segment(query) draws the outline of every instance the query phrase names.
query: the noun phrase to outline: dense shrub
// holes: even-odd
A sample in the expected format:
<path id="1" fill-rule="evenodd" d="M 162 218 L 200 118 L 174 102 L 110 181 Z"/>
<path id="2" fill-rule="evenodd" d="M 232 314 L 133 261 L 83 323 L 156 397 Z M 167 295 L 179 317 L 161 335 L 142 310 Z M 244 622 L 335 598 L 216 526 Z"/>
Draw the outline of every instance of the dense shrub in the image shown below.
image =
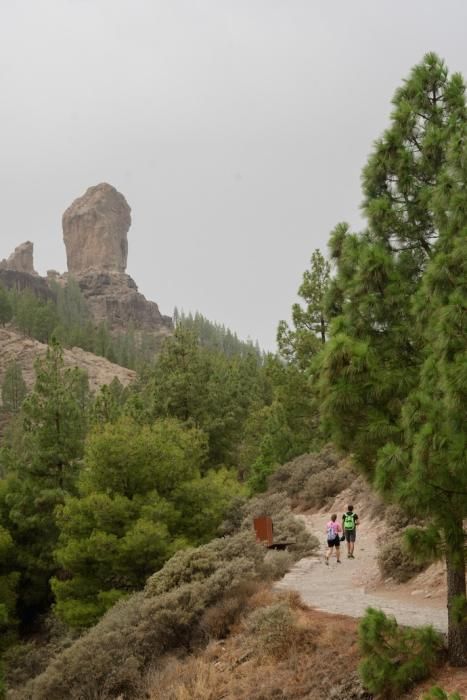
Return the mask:
<path id="1" fill-rule="evenodd" d="M 329 500 L 351 485 L 357 477 L 348 464 L 344 462 L 332 446 L 327 446 L 318 453 L 302 455 L 287 463 L 278 467 L 268 480 L 269 493 L 284 492 L 289 496 L 293 505 L 300 505 L 307 508 L 319 508 L 325 506 Z"/>
<path id="2" fill-rule="evenodd" d="M 252 573 L 260 569 L 265 555 L 263 548 L 255 543 L 252 531 L 250 532 L 243 532 L 231 537 L 216 539 L 201 547 L 182 550 L 178 552 L 167 562 L 163 568 L 148 579 L 145 590 L 145 595 L 150 597 L 161 595 L 186 584 L 202 581 L 208 578 L 220 569 L 235 560 L 245 559 L 251 562 Z"/>
<path id="3" fill-rule="evenodd" d="M 394 532 L 398 532 L 402 530 L 414 521 L 408 515 L 399 505 L 395 504 L 391 504 L 386 507 L 385 512 L 385 518 L 387 525 L 390 530 Z"/>
<path id="4" fill-rule="evenodd" d="M 256 648 L 257 653 L 278 657 L 293 643 L 295 627 L 296 623 L 295 616 L 289 604 L 284 601 L 262 608 L 255 610 L 250 616 L 247 622 L 247 629 L 253 640 Z"/>
<path id="5" fill-rule="evenodd" d="M 377 560 L 380 571 L 383 578 L 391 577 L 398 583 L 406 582 L 426 568 L 426 564 L 416 562 L 404 548 L 400 535 L 391 535 L 387 541 L 380 546 L 378 553 Z"/>
<path id="6" fill-rule="evenodd" d="M 218 529 L 218 534 L 221 536 L 229 536 L 234 534 L 240 530 L 244 517 L 243 511 L 248 502 L 248 498 L 243 496 L 235 496 L 226 510 L 224 515 L 224 519 Z"/>
<path id="7" fill-rule="evenodd" d="M 54 616 L 50 615 L 41 622 L 41 634 L 32 641 L 22 642 L 8 648 L 3 657 L 5 668 L 5 677 L 9 689 L 19 687 L 44 671 L 53 658 L 72 644 L 77 635 L 71 631 Z"/>
<path id="8" fill-rule="evenodd" d="M 267 552 L 264 561 L 264 567 L 266 574 L 266 578 L 270 580 L 277 580 L 283 577 L 291 567 L 294 561 L 292 554 L 286 550 L 276 550 L 272 549 Z"/>
<path id="9" fill-rule="evenodd" d="M 225 621 L 218 624 L 218 631 L 234 622 L 241 599 L 240 591 L 249 582 L 264 578 L 266 550 L 255 542 L 251 531 L 244 531 L 232 537 L 216 540 L 199 548 L 180 551 L 158 572 L 148 580 L 145 590 L 117 603 L 100 622 L 56 658 L 43 673 L 20 690 L 11 692 L 11 700 L 62 700 L 66 698 L 85 698 L 89 700 L 105 700 L 123 695 L 125 699 L 141 697 L 141 680 L 148 665 L 156 663 L 161 656 L 173 649 L 189 649 L 210 634 L 209 625 L 215 626 L 214 613 L 210 621 L 206 616 L 208 608 L 221 604 L 226 604 Z"/>
<path id="10" fill-rule="evenodd" d="M 366 688 L 373 693 L 377 693 L 386 698 L 399 698 L 404 691 L 416 682 L 428 677 L 438 658 L 442 645 L 441 637 L 430 625 L 416 629 L 400 627 L 394 618 L 386 616 L 383 611 L 369 608 L 359 627 L 359 643 L 363 658 L 359 668 L 360 675 Z"/>
<path id="11" fill-rule="evenodd" d="M 331 467 L 309 477 L 305 485 L 302 496 L 302 500 L 307 507 L 323 507 L 328 501 L 350 485 L 354 478 L 354 474 L 343 467 Z"/>
<path id="12" fill-rule="evenodd" d="M 82 698 L 88 700 L 109 700 L 123 694 L 126 700 L 142 697 L 141 680 L 149 666 L 156 666 L 165 653 L 179 649 L 189 650 L 213 637 L 223 637 L 236 622 L 245 602 L 246 590 L 257 581 L 271 580 L 284 574 L 293 561 L 313 552 L 318 545 L 317 540 L 307 532 L 304 525 L 291 514 L 286 494 L 266 494 L 241 505 L 241 516 L 233 527 L 241 529 L 236 534 L 214 540 L 200 547 L 180 550 L 157 572 L 150 577 L 143 592 L 131 595 L 111 608 L 97 625 L 57 656 L 41 674 L 21 689 L 11 690 L 11 700 L 61 700 L 65 698 Z M 269 515 L 273 517 L 276 537 L 295 541 L 289 552 L 272 552 L 255 542 L 252 519 L 257 515 Z"/>
<path id="13" fill-rule="evenodd" d="M 337 453 L 331 446 L 327 446 L 318 453 L 310 453 L 302 455 L 278 467 L 274 473 L 268 478 L 268 486 L 271 491 L 285 491 L 294 500 L 301 500 L 305 486 L 309 478 L 331 467 L 336 467 L 339 461 L 339 457 Z"/>
<path id="14" fill-rule="evenodd" d="M 238 621 L 241 615 L 245 610 L 251 597 L 259 590 L 260 586 L 259 582 L 247 581 L 228 591 L 218 603 L 208 608 L 203 615 L 200 622 L 200 629 L 205 632 L 208 638 L 221 639 L 227 637 L 232 628 Z"/>

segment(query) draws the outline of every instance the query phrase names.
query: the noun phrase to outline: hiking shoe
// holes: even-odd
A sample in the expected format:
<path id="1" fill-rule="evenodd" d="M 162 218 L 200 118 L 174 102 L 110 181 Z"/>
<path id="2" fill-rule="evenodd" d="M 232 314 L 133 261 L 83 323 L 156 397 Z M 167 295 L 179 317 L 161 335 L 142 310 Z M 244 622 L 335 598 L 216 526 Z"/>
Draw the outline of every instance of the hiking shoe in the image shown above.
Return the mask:
<path id="1" fill-rule="evenodd" d="M 353 554 L 351 554 L 350 553 L 349 558 L 354 559 L 355 558 Z"/>
<path id="2" fill-rule="evenodd" d="M 329 562 L 327 558 L 325 558 L 325 564 L 328 565 L 329 565 Z"/>
<path id="3" fill-rule="evenodd" d="M 342 562 L 339 560 L 337 560 L 337 563 L 339 564 Z"/>

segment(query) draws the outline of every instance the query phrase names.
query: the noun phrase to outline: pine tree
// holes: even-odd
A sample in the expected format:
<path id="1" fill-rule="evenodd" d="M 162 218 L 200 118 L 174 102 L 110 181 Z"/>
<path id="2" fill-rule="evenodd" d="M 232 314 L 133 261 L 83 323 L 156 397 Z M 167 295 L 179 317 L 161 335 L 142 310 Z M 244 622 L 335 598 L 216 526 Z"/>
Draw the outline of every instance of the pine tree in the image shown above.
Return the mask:
<path id="1" fill-rule="evenodd" d="M 331 253 L 337 264 L 337 274 L 328 298 L 334 315 L 330 341 L 326 344 L 320 365 L 321 410 L 324 430 L 340 446 L 353 453 L 356 462 L 372 479 L 377 471 L 377 483 L 391 498 L 400 499 L 408 509 L 433 520 L 435 543 L 450 531 L 454 548 L 461 547 L 460 513 L 466 514 L 462 493 L 466 484 L 459 467 L 459 445 L 465 442 L 465 425 L 455 424 L 453 406 L 459 399 L 454 390 L 465 377 L 459 353 L 451 347 L 455 339 L 465 346 L 465 338 L 456 329 L 462 303 L 453 301 L 463 295 L 461 278 L 465 273 L 465 251 L 457 241 L 465 237 L 465 208 L 461 193 L 466 189 L 465 171 L 461 165 L 465 150 L 456 165 L 449 143 L 463 144 L 466 115 L 464 87 L 460 75 L 449 76 L 444 63 L 429 53 L 395 95 L 391 126 L 377 143 L 364 174 L 365 212 L 368 219 L 368 230 L 359 235 L 350 233 L 345 225 L 338 226 L 331 237 Z M 457 626 L 450 611 L 450 655 L 453 663 L 466 663 L 460 651 L 459 637 L 465 638 L 461 622 Z M 431 494 L 429 480 L 437 472 L 434 483 L 443 489 L 459 490 L 451 510 L 445 493 Z M 434 294 L 433 278 L 443 274 L 447 297 Z M 458 607 L 464 598 L 459 579 L 457 596 L 450 595 L 450 609 Z M 456 261 L 449 270 L 446 254 L 455 249 Z M 461 570 L 447 558 L 450 575 Z M 447 412 L 444 417 L 439 413 L 444 400 Z"/>
<path id="2" fill-rule="evenodd" d="M 7 476 L 0 497 L 0 523 L 9 531 L 15 546 L 15 569 L 21 573 L 18 591 L 20 613 L 24 620 L 46 609 L 51 601 L 49 578 L 57 568 L 52 554 L 59 534 L 54 516 L 56 507 L 63 502 L 66 494 L 74 491 L 79 459 L 83 453 L 86 419 L 85 400 L 86 390 L 81 369 L 65 368 L 61 347 L 55 341 L 48 349 L 46 356 L 36 361 L 36 382 L 33 390 L 23 403 L 17 418 L 21 427 L 18 435 L 5 448 L 2 455 L 7 467 Z"/>
<path id="3" fill-rule="evenodd" d="M 8 295 L 5 289 L 0 284 L 0 325 L 3 326 L 11 320 L 13 315 L 13 311 L 11 303 Z"/>
<path id="4" fill-rule="evenodd" d="M 467 665 L 467 611 L 465 569 L 465 536 L 463 522 L 467 514 L 466 426 L 467 422 L 467 127 L 451 143 L 450 158 L 435 199 L 435 217 L 439 226 L 440 236 L 416 299 L 416 308 L 424 341 L 424 359 L 417 387 L 408 397 L 403 410 L 404 443 L 402 448 L 394 444 L 387 445 L 381 453 L 377 470 L 377 482 L 382 490 L 392 489 L 397 482 L 397 497 L 407 508 L 427 520 L 427 529 L 408 531 L 407 536 L 415 555 L 444 556 L 447 567 L 450 662 L 456 665 Z"/>
<path id="5" fill-rule="evenodd" d="M 240 495 L 241 490 L 233 474 L 224 469 L 201 476 L 200 469 L 205 457 L 206 438 L 200 430 L 187 428 L 173 418 L 156 421 L 153 425 L 139 426 L 129 417 L 122 417 L 116 423 L 101 425 L 88 436 L 85 455 L 85 467 L 79 479 L 79 497 L 69 497 L 58 513 L 61 534 L 55 556 L 62 568 L 52 583 L 57 600 L 56 611 L 69 625 L 82 628 L 95 622 L 114 602 L 129 592 L 142 587 L 148 576 L 159 568 L 175 551 L 188 544 L 198 544 L 214 536 L 233 497 Z"/>
<path id="6" fill-rule="evenodd" d="M 1 390 L 3 407 L 6 411 L 13 413 L 17 413 L 21 406 L 22 402 L 26 395 L 27 391 L 26 385 L 24 381 L 20 365 L 15 361 L 8 365 L 3 381 Z"/>
<path id="7" fill-rule="evenodd" d="M 302 283 L 298 291 L 299 296 L 305 301 L 304 309 L 298 302 L 292 306 L 292 318 L 294 329 L 290 329 L 286 321 L 280 321 L 277 332 L 277 341 L 280 354 L 288 361 L 297 363 L 303 369 L 307 368 L 312 358 L 326 341 L 327 337 L 328 323 L 325 301 L 330 279 L 330 265 L 324 258 L 318 249 L 312 253 L 310 269 L 304 272 Z"/>
<path id="8" fill-rule="evenodd" d="M 361 234 L 352 234 L 345 225 L 337 226 L 331 237 L 330 248 L 337 270 L 328 298 L 330 311 L 334 317 L 330 342 L 326 344 L 320 377 L 323 423 L 335 442 L 354 453 L 358 461 L 369 473 L 373 471 L 378 449 L 400 433 L 399 421 L 404 400 L 417 383 L 423 348 L 411 302 L 418 289 L 438 235 L 433 209 L 432 198 L 445 162 L 448 140 L 466 117 L 464 89 L 460 75 L 449 76 L 443 62 L 429 53 L 395 94 L 391 124 L 377 144 L 364 173 L 364 209 L 370 226 Z"/>

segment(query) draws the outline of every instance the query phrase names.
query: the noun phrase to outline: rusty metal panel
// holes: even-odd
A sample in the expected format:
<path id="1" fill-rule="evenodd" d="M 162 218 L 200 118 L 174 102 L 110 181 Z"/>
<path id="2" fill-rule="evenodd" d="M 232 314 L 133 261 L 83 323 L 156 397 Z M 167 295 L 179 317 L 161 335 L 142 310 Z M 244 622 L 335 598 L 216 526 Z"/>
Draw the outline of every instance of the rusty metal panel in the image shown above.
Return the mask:
<path id="1" fill-rule="evenodd" d="M 271 546 L 273 542 L 273 526 L 272 519 L 268 516 L 264 516 L 253 519 L 256 536 L 256 540 L 267 545 L 267 546 Z"/>

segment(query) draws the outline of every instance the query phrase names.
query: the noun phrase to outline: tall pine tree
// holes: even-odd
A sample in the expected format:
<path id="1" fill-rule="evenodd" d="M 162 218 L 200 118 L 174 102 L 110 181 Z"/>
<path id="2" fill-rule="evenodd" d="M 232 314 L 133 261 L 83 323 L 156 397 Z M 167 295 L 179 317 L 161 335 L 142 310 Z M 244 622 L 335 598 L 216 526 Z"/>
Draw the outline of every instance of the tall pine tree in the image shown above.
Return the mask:
<path id="1" fill-rule="evenodd" d="M 459 516 L 465 505 L 454 506 L 452 521 L 443 491 L 427 496 L 428 474 L 438 473 L 437 487 L 457 491 L 459 472 L 455 456 L 452 467 L 443 450 L 458 454 L 462 431 L 457 430 L 457 447 L 449 442 L 448 433 L 454 437 L 452 418 L 436 416 L 436 400 L 443 394 L 447 407 L 458 401 L 453 390 L 460 378 L 460 357 L 452 349 L 453 333 L 462 346 L 462 338 L 445 319 L 459 315 L 460 303 L 452 303 L 461 293 L 462 253 L 457 239 L 465 238 L 465 208 L 460 195 L 466 187 L 462 148 L 455 164 L 449 143 L 462 143 L 466 120 L 465 92 L 461 75 L 449 76 L 444 62 L 429 53 L 396 93 L 390 127 L 377 142 L 364 173 L 364 206 L 369 228 L 361 234 L 352 234 L 344 224 L 335 228 L 329 245 L 338 270 L 329 295 L 332 325 L 330 342 L 325 347 L 320 365 L 321 412 L 325 431 L 337 444 L 352 452 L 358 465 L 372 478 L 377 470 L 377 484 L 394 498 L 401 498 L 408 508 L 433 520 L 437 537 L 442 534 L 447 547 L 449 530 L 453 548 L 462 549 Z M 448 556 L 449 609 L 457 609 L 462 602 L 458 557 Z M 464 632 L 449 612 L 450 657 L 454 663 L 465 663 L 465 653 L 460 653 Z M 444 274 L 445 291 L 436 297 L 436 313 L 431 314 L 435 299 L 432 278 Z M 457 268 L 449 270 L 446 256 L 456 249 Z M 410 483 L 414 498 L 409 500 L 404 484 Z M 457 498 L 463 498 L 462 478 Z M 430 313 L 420 313 L 428 306 Z"/>
<path id="2" fill-rule="evenodd" d="M 9 532 L 15 545 L 15 556 L 11 566 L 21 574 L 18 591 L 19 612 L 23 620 L 28 620 L 47 608 L 51 601 L 49 580 L 56 567 L 53 552 L 58 536 L 55 514 L 56 507 L 64 501 L 65 495 L 74 491 L 79 459 L 83 454 L 86 423 L 86 382 L 82 370 L 64 367 L 62 347 L 52 342 L 45 357 L 36 362 L 36 382 L 33 390 L 23 403 L 18 419 L 21 427 L 15 432 L 14 439 L 2 450 L 2 461 L 7 467 L 7 476 L 0 493 L 0 522 Z"/>
<path id="3" fill-rule="evenodd" d="M 292 311 L 293 330 L 284 319 L 278 323 L 277 338 L 279 352 L 287 361 L 295 363 L 303 369 L 307 368 L 312 358 L 326 341 L 328 326 L 328 315 L 326 309 L 325 301 L 330 279 L 330 265 L 317 248 L 312 254 L 310 269 L 304 272 L 302 283 L 299 288 L 298 293 L 305 303 L 304 307 L 297 303 L 293 304 Z"/>
<path id="4" fill-rule="evenodd" d="M 377 467 L 377 483 L 381 489 L 393 493 L 409 511 L 426 519 L 427 528 L 410 530 L 407 534 L 414 555 L 445 557 L 447 570 L 450 661 L 457 665 L 467 665 L 467 611 L 465 569 L 466 534 L 462 522 L 467 516 L 467 442 L 466 437 L 467 413 L 467 128 L 452 141 L 449 161 L 434 201 L 434 211 L 439 227 L 440 235 L 415 303 L 425 350 L 418 384 L 405 403 L 402 416 L 403 445 L 389 444 L 381 451 Z"/>

